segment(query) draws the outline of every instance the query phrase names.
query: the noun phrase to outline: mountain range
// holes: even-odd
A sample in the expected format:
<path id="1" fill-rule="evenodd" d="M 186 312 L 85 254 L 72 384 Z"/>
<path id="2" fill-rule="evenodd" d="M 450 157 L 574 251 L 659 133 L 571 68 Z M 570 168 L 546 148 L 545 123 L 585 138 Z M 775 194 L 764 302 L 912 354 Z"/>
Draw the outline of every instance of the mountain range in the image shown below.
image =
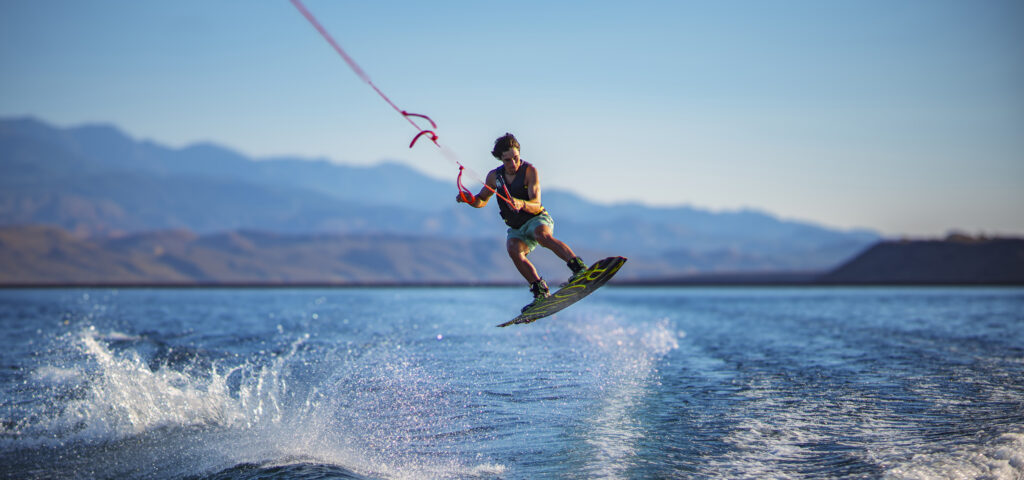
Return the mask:
<path id="1" fill-rule="evenodd" d="M 151 254 L 158 246 L 173 257 L 173 248 L 146 243 L 145 238 L 177 238 L 169 244 L 184 246 L 213 239 L 235 238 L 239 244 L 224 243 L 235 250 L 221 250 L 221 260 L 244 251 L 239 245 L 250 244 L 249 253 L 270 256 L 290 242 L 293 256 L 313 261 L 330 255 L 339 274 L 333 279 L 395 281 L 434 278 L 427 274 L 375 274 L 372 265 L 389 255 L 411 264 L 462 262 L 463 267 L 436 267 L 452 275 L 465 275 L 469 281 L 499 281 L 516 278 L 502 248 L 505 228 L 492 205 L 480 211 L 454 203 L 454 182 L 439 181 L 395 161 L 371 166 L 344 165 L 325 160 L 290 157 L 254 159 L 210 142 L 177 149 L 130 137 L 115 127 L 101 124 L 61 129 L 34 118 L 0 118 L 0 224 L 11 243 L 17 230 L 32 238 L 44 231 L 62 238 L 64 244 L 85 242 L 99 250 L 90 253 L 88 248 L 74 255 L 95 255 L 105 249 L 123 256 L 138 241 Z M 611 254 L 631 257 L 627 277 L 652 278 L 715 272 L 827 271 L 879 241 L 881 235 L 868 230 L 837 230 L 807 222 L 782 219 L 756 210 L 715 212 L 690 206 L 653 207 L 635 203 L 599 204 L 567 191 L 544 188 L 544 204 L 556 219 L 556 234 L 589 260 Z M 329 245 L 389 245 L 377 254 L 344 252 Z M 278 275 L 272 269 L 261 274 L 266 278 L 303 279 L 306 274 Z M 550 259 L 540 259 L 538 264 L 565 269 Z M 500 274 L 480 273 L 498 268 Z M 470 254 L 459 260 L 460 250 Z"/>

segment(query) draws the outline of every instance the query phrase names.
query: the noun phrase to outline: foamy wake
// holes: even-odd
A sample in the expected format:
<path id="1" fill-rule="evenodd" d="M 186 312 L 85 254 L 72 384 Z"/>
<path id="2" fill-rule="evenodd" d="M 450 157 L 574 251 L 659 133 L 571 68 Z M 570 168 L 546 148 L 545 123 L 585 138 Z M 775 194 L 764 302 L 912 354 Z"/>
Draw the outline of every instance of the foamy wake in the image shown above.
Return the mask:
<path id="1" fill-rule="evenodd" d="M 883 411 L 872 411 L 858 398 L 831 399 L 824 404 L 812 397 L 798 397 L 774 387 L 768 379 L 762 379 L 740 394 L 748 397 L 748 405 L 735 416 L 740 420 L 724 440 L 735 447 L 723 458 L 712 460 L 709 465 L 725 476 L 731 478 L 805 478 L 800 468 L 821 460 L 822 452 L 814 448 L 842 435 L 853 436 L 866 445 L 867 460 L 884 468 L 884 478 L 906 480 L 959 479 L 1024 480 L 1024 432 L 1005 433 L 988 442 L 967 443 L 939 451 L 916 453 L 917 444 L 906 437 L 905 424 L 894 420 Z"/>
<path id="2" fill-rule="evenodd" d="M 776 390 L 769 381 L 760 381 L 751 385 L 749 390 L 739 393 L 747 399 L 747 406 L 735 417 L 739 420 L 732 431 L 722 439 L 734 447 L 722 458 L 711 460 L 708 465 L 728 478 L 801 478 L 801 473 L 792 470 L 793 466 L 805 465 L 816 456 L 812 446 L 822 441 L 825 437 L 819 430 L 821 420 L 810 402 Z"/>
<path id="3" fill-rule="evenodd" d="M 889 469 L 884 478 L 907 480 L 948 479 L 1021 480 L 1024 476 L 1024 431 L 1012 433 L 1005 433 L 986 443 L 979 445 L 964 446 L 945 452 L 922 454 L 915 455 L 904 463 Z"/>
<path id="4" fill-rule="evenodd" d="M 635 455 L 637 446 L 642 439 L 644 430 L 636 414 L 657 374 L 656 365 L 660 358 L 678 347 L 678 339 L 684 336 L 683 332 L 672 329 L 668 319 L 662 319 L 651 324 L 638 324 L 622 325 L 612 316 L 576 324 L 569 327 L 605 356 L 605 366 L 602 370 L 600 404 L 594 415 L 587 419 L 588 426 L 585 441 L 593 450 L 589 454 L 586 474 L 599 478 L 623 478 L 629 465 L 625 461 Z"/>

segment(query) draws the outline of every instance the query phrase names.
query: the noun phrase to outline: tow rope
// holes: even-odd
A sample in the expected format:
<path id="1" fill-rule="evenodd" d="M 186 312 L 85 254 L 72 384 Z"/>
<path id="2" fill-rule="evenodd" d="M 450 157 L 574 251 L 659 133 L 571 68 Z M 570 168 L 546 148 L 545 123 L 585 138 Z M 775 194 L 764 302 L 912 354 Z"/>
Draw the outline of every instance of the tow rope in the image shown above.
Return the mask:
<path id="1" fill-rule="evenodd" d="M 409 112 L 398 107 L 381 89 L 376 86 L 365 72 L 345 51 L 334 39 L 305 6 L 300 0 L 289 0 L 334 49 L 354 72 L 358 76 L 365 82 L 385 101 L 418 131 L 408 146 L 412 149 L 421 137 L 426 136 L 440 149 L 443 155 L 459 167 L 459 172 L 456 183 L 459 190 L 459 196 L 465 203 L 472 203 L 476 198 L 462 183 L 463 170 L 467 172 L 486 188 L 490 190 L 499 198 L 504 201 L 514 210 L 518 211 L 507 189 L 504 189 L 504 195 L 491 187 L 470 169 L 464 166 L 452 152 L 444 147 L 438 142 L 437 125 L 431 118 L 426 115 Z M 417 124 L 414 118 L 425 120 L 429 123 L 431 128 L 427 129 Z"/>

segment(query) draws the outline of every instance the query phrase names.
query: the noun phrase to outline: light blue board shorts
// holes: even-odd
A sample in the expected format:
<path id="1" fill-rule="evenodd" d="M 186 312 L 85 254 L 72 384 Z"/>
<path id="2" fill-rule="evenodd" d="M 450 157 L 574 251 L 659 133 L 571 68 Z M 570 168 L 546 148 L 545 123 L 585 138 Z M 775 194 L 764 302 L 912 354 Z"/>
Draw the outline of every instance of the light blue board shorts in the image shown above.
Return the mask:
<path id="1" fill-rule="evenodd" d="M 527 253 L 531 252 L 539 245 L 534 236 L 534 230 L 541 225 L 548 225 L 553 231 L 554 225 L 552 217 L 546 212 L 533 217 L 519 228 L 509 228 L 507 231 L 507 239 L 518 239 L 524 242 L 528 249 Z"/>

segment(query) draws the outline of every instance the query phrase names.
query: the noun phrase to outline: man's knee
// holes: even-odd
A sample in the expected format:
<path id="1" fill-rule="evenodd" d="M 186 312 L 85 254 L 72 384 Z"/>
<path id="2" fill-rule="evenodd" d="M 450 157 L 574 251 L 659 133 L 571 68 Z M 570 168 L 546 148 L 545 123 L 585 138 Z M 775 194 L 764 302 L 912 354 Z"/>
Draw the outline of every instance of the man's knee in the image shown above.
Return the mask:
<path id="1" fill-rule="evenodd" d="M 509 239 L 506 246 L 507 247 L 507 251 L 510 257 L 515 260 L 525 260 L 528 250 L 526 244 L 520 240 L 516 239 Z"/>
<path id="2" fill-rule="evenodd" d="M 534 230 L 534 237 L 539 244 L 545 245 L 549 243 L 554 239 L 552 230 L 549 226 L 541 225 Z"/>

